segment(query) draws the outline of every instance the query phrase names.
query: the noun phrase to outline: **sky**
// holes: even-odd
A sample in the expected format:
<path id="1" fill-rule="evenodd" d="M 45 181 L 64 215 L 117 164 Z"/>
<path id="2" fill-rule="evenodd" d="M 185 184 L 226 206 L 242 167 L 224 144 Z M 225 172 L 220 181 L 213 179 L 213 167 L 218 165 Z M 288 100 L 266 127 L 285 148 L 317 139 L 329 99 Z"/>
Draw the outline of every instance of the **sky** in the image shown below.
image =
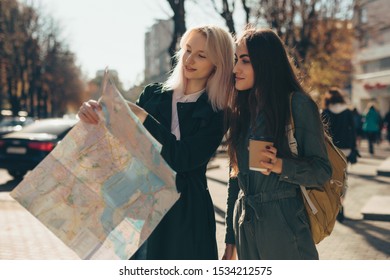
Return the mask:
<path id="1" fill-rule="evenodd" d="M 95 77 L 96 71 L 104 69 L 106 66 L 117 71 L 125 89 L 143 80 L 144 62 L 144 33 L 159 19 L 167 19 L 172 17 L 173 13 L 166 0 L 26 0 L 24 1 L 40 7 L 44 13 L 50 15 L 60 28 L 60 38 L 67 44 L 69 49 L 76 55 L 77 63 L 88 79 Z M 196 25 L 209 24 L 215 24 L 226 27 L 221 17 L 214 11 L 210 0 L 200 0 L 204 5 L 196 5 L 191 1 L 187 0 L 186 8 L 187 12 L 186 24 L 188 29 Z"/>

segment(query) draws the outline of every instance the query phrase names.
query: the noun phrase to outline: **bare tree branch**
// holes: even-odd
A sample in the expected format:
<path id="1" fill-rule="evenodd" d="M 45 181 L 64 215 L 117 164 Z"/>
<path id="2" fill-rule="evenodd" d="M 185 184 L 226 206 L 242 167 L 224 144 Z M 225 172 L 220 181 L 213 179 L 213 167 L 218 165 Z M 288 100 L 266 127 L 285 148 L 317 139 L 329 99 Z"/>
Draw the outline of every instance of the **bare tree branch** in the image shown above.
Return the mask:
<path id="1" fill-rule="evenodd" d="M 171 57 L 172 58 L 173 58 L 176 52 L 177 48 L 178 42 L 183 34 L 185 33 L 186 29 L 185 12 L 185 8 L 184 6 L 185 0 L 167 0 L 174 14 L 173 16 L 174 28 L 171 44 L 170 45 L 168 51 Z M 172 59 L 172 65 L 173 67 L 174 62 Z"/>
<path id="2" fill-rule="evenodd" d="M 230 33 L 235 34 L 236 34 L 235 26 L 234 22 L 233 15 L 235 8 L 235 1 L 233 0 L 230 5 L 228 0 L 221 0 L 222 2 L 222 11 L 219 11 L 216 4 L 215 0 L 211 0 L 212 3 L 214 8 L 219 15 L 224 19 L 226 24 L 228 28 Z"/>

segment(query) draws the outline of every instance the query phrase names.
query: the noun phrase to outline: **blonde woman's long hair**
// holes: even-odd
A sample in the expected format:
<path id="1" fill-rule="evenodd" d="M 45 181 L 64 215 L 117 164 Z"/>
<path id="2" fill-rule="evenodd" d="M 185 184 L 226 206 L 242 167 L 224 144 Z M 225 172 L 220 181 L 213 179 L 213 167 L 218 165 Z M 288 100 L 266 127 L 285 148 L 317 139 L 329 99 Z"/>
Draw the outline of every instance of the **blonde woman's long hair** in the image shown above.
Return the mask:
<path id="1" fill-rule="evenodd" d="M 187 30 L 182 37 L 180 41 L 180 50 L 175 54 L 176 65 L 164 85 L 164 89 L 177 90 L 184 91 L 186 84 L 186 80 L 184 76 L 183 63 L 183 58 L 185 51 L 185 46 L 190 34 L 194 32 L 198 32 L 205 36 L 206 40 L 205 52 L 209 60 L 214 64 L 215 68 L 208 80 L 206 85 L 206 89 L 209 101 L 214 111 L 225 109 L 227 105 L 229 96 L 232 92 L 234 88 L 232 70 L 233 72 L 234 60 L 234 42 L 232 36 L 228 32 L 221 28 L 213 25 L 205 25 Z"/>

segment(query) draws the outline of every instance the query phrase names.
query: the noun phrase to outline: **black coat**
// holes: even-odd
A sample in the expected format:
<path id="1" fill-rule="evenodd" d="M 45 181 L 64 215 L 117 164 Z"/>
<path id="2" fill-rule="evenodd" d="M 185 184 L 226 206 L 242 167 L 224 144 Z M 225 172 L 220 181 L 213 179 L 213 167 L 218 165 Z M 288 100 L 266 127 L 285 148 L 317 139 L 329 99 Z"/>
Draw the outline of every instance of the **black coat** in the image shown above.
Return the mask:
<path id="1" fill-rule="evenodd" d="M 154 138 L 162 144 L 161 155 L 176 173 L 176 185 L 180 195 L 179 199 L 166 215 L 148 239 L 147 252 L 147 259 L 217 259 L 216 228 L 213 204 L 208 189 L 206 176 L 207 164 L 220 144 L 224 133 L 223 124 L 223 112 L 213 112 L 206 93 L 202 94 L 196 102 L 190 103 L 176 103 L 180 126 L 181 140 L 177 141 L 175 136 L 171 132 L 172 97 L 173 91 L 163 91 L 160 84 L 153 84 L 146 87 L 136 103 L 145 109 L 150 115 L 145 119 L 144 125 Z"/>
<path id="2" fill-rule="evenodd" d="M 332 113 L 329 109 L 325 109 L 322 114 L 323 118 L 324 118 L 326 123 L 327 123 L 329 132 L 333 140 L 333 142 L 338 148 L 343 149 L 347 149 L 356 150 L 356 132 L 354 119 L 353 114 L 351 110 L 347 109 L 339 113 Z"/>

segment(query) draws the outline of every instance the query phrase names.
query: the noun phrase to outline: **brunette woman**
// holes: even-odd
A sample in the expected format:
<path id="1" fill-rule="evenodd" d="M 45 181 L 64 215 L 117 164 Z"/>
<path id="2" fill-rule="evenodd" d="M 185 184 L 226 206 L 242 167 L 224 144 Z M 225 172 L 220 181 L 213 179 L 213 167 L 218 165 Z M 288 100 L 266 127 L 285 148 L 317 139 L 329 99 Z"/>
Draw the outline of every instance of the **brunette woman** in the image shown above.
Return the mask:
<path id="1" fill-rule="evenodd" d="M 230 102 L 229 132 L 227 138 L 231 169 L 228 191 L 226 222 L 226 247 L 223 259 L 232 259 L 236 249 L 239 259 L 319 259 L 318 254 L 312 238 L 308 219 L 299 186 L 321 187 L 331 174 L 331 170 L 324 141 L 324 132 L 318 107 L 300 83 L 282 41 L 271 29 L 247 29 L 237 41 L 234 72 L 236 94 L 232 95 Z M 248 168 L 249 157 L 248 144 L 250 138 L 257 139 L 263 138 L 272 139 L 273 146 L 269 145 L 260 152 L 258 156 L 267 158 L 259 163 L 264 171 L 253 171 Z M 286 134 L 286 128 L 290 119 L 290 102 L 292 98 L 292 113 L 295 124 L 295 136 L 298 146 L 298 157 L 292 156 Z"/>

